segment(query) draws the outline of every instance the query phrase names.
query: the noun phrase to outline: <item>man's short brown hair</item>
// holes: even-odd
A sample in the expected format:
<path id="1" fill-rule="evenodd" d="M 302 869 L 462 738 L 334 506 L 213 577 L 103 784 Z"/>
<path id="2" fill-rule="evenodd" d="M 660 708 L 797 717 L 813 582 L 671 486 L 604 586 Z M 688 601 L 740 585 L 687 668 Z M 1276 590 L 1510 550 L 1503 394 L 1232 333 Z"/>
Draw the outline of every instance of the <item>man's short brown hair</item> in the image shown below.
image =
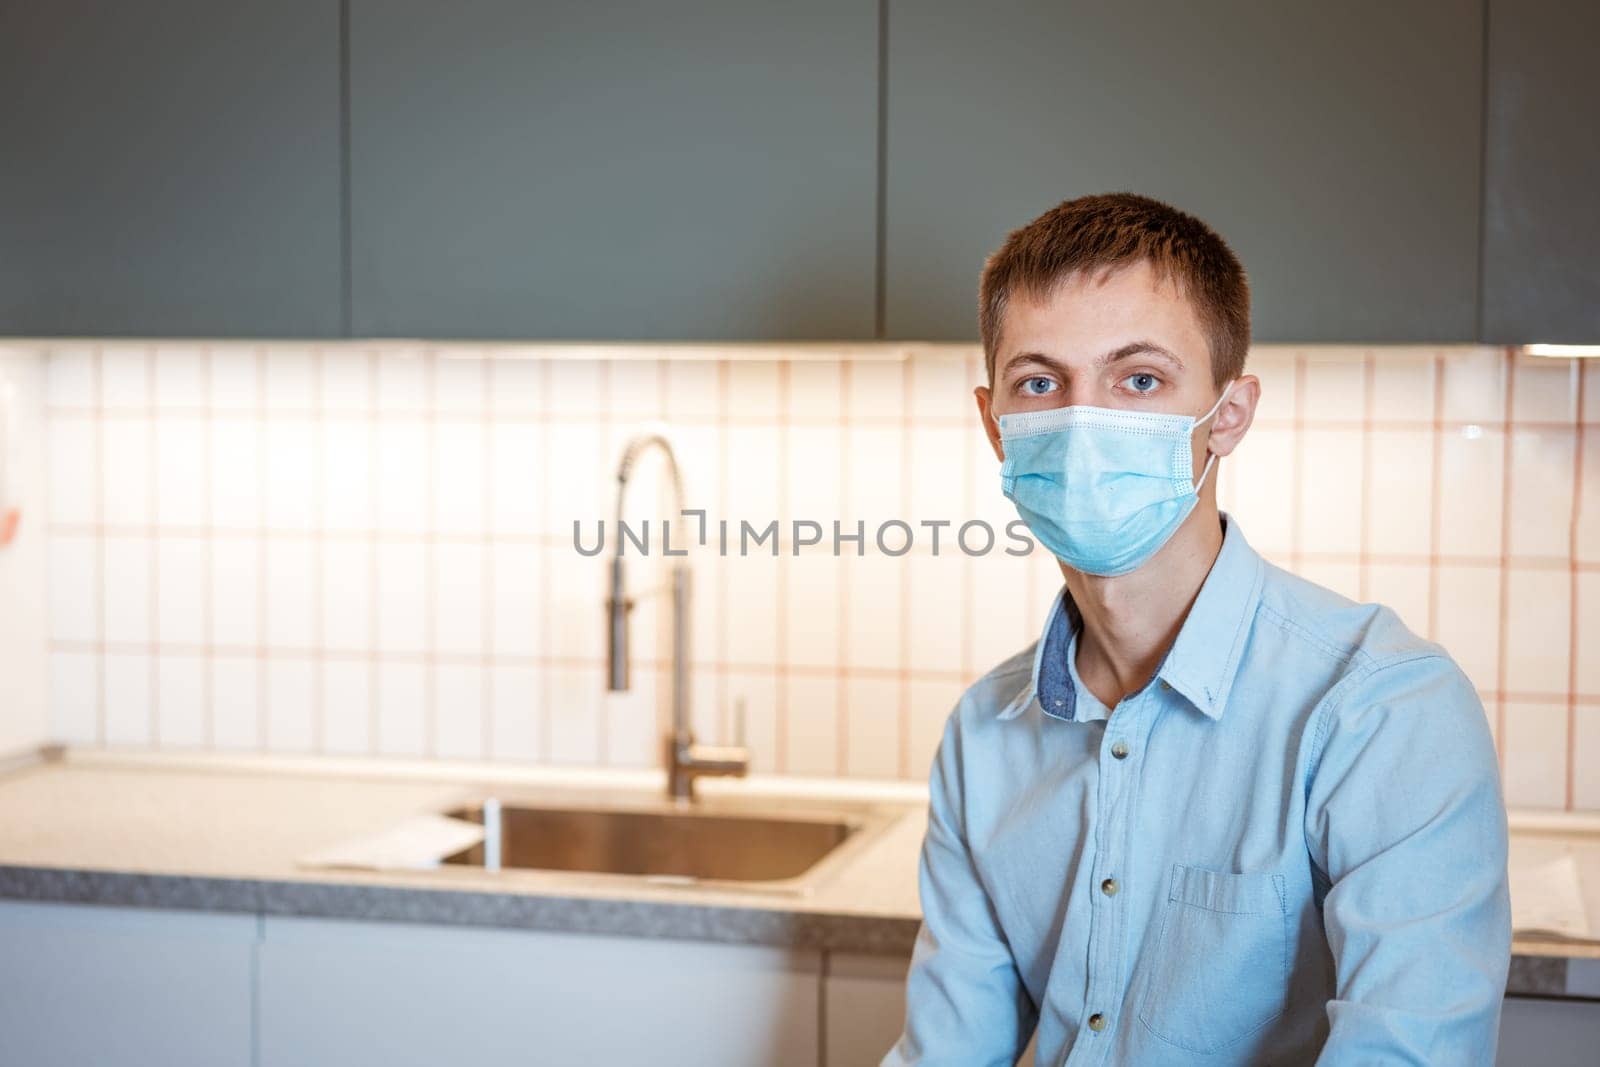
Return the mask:
<path id="1" fill-rule="evenodd" d="M 1054 286 L 1079 272 L 1102 272 L 1146 259 L 1161 278 L 1171 277 L 1191 302 L 1208 337 L 1214 383 L 1219 386 L 1242 372 L 1250 340 L 1248 281 L 1240 261 L 1221 237 L 1201 220 L 1153 198 L 1130 193 L 1112 193 L 1068 199 L 1007 236 L 1002 246 L 987 258 L 981 276 L 979 300 L 980 329 L 989 383 L 992 387 L 1004 312 L 1012 293 L 1023 292 L 1036 299 L 1046 296 Z"/>

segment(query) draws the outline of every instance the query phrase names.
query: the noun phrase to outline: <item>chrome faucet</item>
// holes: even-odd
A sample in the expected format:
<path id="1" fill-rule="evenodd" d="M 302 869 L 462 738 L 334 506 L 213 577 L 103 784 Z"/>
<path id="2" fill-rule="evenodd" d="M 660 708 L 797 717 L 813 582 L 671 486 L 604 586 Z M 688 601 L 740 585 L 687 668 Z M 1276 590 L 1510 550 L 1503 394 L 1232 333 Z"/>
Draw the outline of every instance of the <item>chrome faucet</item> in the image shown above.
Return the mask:
<path id="1" fill-rule="evenodd" d="M 673 600 L 672 729 L 664 738 L 668 797 L 676 802 L 691 802 L 694 798 L 693 780 L 700 775 L 748 775 L 750 753 L 744 742 L 745 725 L 743 701 L 738 706 L 736 745 L 714 746 L 696 743 L 689 722 L 689 690 L 688 611 L 691 571 L 682 558 L 672 565 L 671 587 Z M 608 689 L 616 693 L 629 690 L 629 649 L 628 616 L 636 602 L 625 593 L 622 526 L 623 506 L 629 477 L 640 455 L 651 446 L 660 447 L 666 458 L 679 517 L 684 513 L 683 485 L 675 453 L 663 432 L 650 430 L 636 435 L 627 442 L 618 470 L 615 538 L 616 553 L 612 560 L 609 595 L 606 601 L 608 620 Z"/>

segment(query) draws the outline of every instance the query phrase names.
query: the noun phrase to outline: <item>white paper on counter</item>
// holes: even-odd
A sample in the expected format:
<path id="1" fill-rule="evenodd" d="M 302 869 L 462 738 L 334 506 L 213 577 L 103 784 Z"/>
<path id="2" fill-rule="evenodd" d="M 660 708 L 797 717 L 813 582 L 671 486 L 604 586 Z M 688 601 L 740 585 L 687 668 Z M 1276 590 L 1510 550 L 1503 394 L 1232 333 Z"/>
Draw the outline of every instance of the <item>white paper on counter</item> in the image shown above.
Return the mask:
<path id="1" fill-rule="evenodd" d="M 302 856 L 297 861 L 301 866 L 355 868 L 383 870 L 434 868 L 445 857 L 482 842 L 486 833 L 481 824 L 432 813 L 424 813 L 411 816 L 381 831 L 337 843 Z"/>
<path id="2" fill-rule="evenodd" d="M 1587 940 L 1595 937 L 1589 927 L 1578 869 L 1574 856 L 1568 852 L 1555 859 L 1536 864 L 1511 868 L 1509 874 L 1513 929 L 1515 933 L 1535 933 L 1573 939 Z"/>

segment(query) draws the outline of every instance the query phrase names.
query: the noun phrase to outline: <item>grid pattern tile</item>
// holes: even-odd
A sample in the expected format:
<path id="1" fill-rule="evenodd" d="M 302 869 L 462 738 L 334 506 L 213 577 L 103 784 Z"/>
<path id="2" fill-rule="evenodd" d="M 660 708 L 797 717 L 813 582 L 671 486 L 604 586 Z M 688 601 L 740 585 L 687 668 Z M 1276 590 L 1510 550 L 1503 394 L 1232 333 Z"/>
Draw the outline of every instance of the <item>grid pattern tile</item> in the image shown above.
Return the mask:
<path id="1" fill-rule="evenodd" d="M 612 527 L 616 462 L 629 436 L 654 419 L 670 425 L 691 507 L 706 509 L 711 538 L 780 520 L 781 553 L 693 550 L 692 718 L 700 738 L 730 741 L 738 703 L 758 771 L 924 779 L 945 717 L 966 683 L 1034 638 L 1060 577 L 1047 553 L 967 555 L 955 541 L 961 523 L 982 518 L 999 532 L 1012 518 L 970 398 L 983 366 L 978 349 L 948 349 L 902 361 L 794 358 L 772 349 L 707 360 L 491 358 L 472 348 L 67 344 L 45 351 L 53 732 L 66 742 L 624 765 L 654 765 L 669 720 L 670 634 L 663 560 L 633 559 L 633 688 L 617 694 L 604 689 L 605 559 L 574 550 L 574 520 L 591 546 L 600 520 Z M 1264 389 L 1255 425 L 1234 458 L 1220 467 L 1219 500 L 1268 559 L 1353 597 L 1390 603 L 1414 630 L 1445 643 L 1481 689 L 1513 806 L 1600 809 L 1600 658 L 1582 655 L 1581 633 L 1600 634 L 1600 388 L 1582 362 L 1528 358 L 1502 348 L 1261 348 L 1249 360 Z M 658 459 L 642 460 L 625 519 L 634 530 L 671 512 Z M 917 527 L 910 552 L 894 556 L 873 534 L 896 518 Z M 793 521 L 818 522 L 824 544 L 792 553 Z M 865 543 L 830 552 L 833 521 Z"/>

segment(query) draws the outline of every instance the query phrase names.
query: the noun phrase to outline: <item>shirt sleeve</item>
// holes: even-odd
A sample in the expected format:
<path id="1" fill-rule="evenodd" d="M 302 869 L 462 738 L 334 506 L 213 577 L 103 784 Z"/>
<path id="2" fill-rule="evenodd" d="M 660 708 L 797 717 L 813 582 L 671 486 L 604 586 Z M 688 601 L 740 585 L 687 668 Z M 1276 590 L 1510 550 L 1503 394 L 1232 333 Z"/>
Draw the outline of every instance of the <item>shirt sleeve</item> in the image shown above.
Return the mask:
<path id="1" fill-rule="evenodd" d="M 919 879 L 922 918 L 907 978 L 907 1013 L 903 1032 L 879 1067 L 1014 1064 L 1032 1036 L 1038 1012 L 1023 983 L 989 897 L 978 876 L 966 839 L 962 801 L 962 738 L 959 715 L 965 700 L 948 719 L 931 769 L 928 824 L 920 856 Z"/>
<path id="2" fill-rule="evenodd" d="M 1318 746 L 1308 784 L 1305 831 L 1309 851 L 1327 886 L 1321 917 L 1336 965 L 1336 996 L 1325 1005 L 1331 1030 L 1317 1064 L 1493 1064 L 1510 953 L 1511 925 L 1507 869 L 1507 823 L 1494 745 L 1477 691 L 1455 663 L 1443 655 L 1429 655 L 1379 667 L 1355 679 L 1318 719 Z"/>

